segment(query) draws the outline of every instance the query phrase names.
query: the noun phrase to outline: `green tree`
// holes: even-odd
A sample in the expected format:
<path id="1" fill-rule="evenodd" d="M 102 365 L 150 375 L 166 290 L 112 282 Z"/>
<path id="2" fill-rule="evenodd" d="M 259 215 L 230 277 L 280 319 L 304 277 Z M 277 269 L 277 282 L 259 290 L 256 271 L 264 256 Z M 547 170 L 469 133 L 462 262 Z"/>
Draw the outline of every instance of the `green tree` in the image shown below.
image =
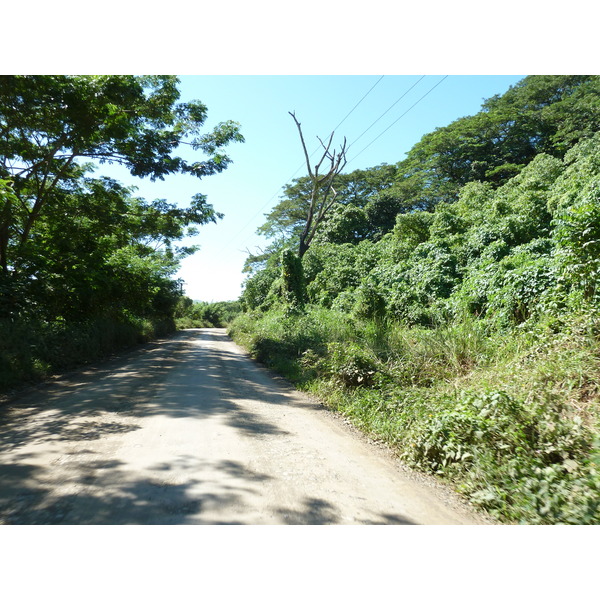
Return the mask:
<path id="1" fill-rule="evenodd" d="M 441 202 L 456 201 L 460 187 L 471 181 L 487 181 L 497 187 L 515 176 L 541 152 L 561 159 L 567 150 L 579 141 L 594 134 L 600 127 L 600 76 L 528 76 L 503 94 L 485 101 L 480 112 L 475 115 L 459 119 L 424 136 L 408 153 L 406 159 L 398 164 L 398 182 L 395 187 L 409 189 L 416 208 L 430 208 Z"/>
<path id="2" fill-rule="evenodd" d="M 369 221 L 364 210 L 354 205 L 340 205 L 333 208 L 329 216 L 324 222 L 321 228 L 314 237 L 315 242 L 322 243 L 328 242 L 341 244 L 346 243 L 356 243 L 368 238 L 370 231 Z"/>
<path id="3" fill-rule="evenodd" d="M 150 266 L 150 243 L 163 245 L 162 258 L 172 264 L 161 271 L 164 276 L 173 267 L 175 256 L 169 241 L 181 238 L 187 226 L 214 220 L 219 216 L 201 195 L 194 196 L 188 209 L 180 209 L 163 201 L 147 204 L 131 199 L 125 190 L 105 181 L 95 181 L 85 175 L 91 170 L 89 161 L 123 164 L 134 176 L 162 179 L 169 174 L 186 173 L 199 178 L 222 171 L 231 162 L 222 149 L 231 141 L 244 141 L 235 122 L 228 121 L 205 133 L 201 132 L 208 111 L 201 102 L 178 103 L 177 78 L 172 76 L 1 76 L 0 81 L 0 179 L 12 181 L 11 193 L 3 193 L 0 209 L 0 285 L 8 296 L 20 295 L 22 285 L 57 290 L 52 280 L 62 277 L 66 294 L 69 288 L 66 265 L 59 265 L 59 255 L 78 265 L 78 279 L 98 279 L 89 288 L 94 295 L 107 275 L 106 262 L 94 267 L 89 264 L 90 248 L 97 242 L 92 253 L 118 251 L 112 260 L 112 273 L 122 273 L 125 262 L 132 266 L 133 255 Z M 205 154 L 206 160 L 188 161 L 174 154 L 182 144 Z M 69 231 L 72 239 L 61 241 L 60 234 Z M 12 301 L 4 301 L 4 312 L 11 309 Z M 50 255 L 46 262 L 39 258 L 42 251 Z"/>
<path id="4" fill-rule="evenodd" d="M 338 243 L 355 242 L 361 239 L 379 238 L 393 228 L 396 215 L 404 209 L 395 199 L 391 202 L 386 201 L 388 191 L 394 183 L 397 170 L 395 166 L 384 164 L 372 168 L 337 174 L 335 180 L 336 200 L 335 204 L 323 220 L 321 229 L 326 231 L 337 230 L 331 234 Z M 284 186 L 281 199 L 267 215 L 264 224 L 258 228 L 257 233 L 273 241 L 261 254 L 251 255 L 246 262 L 245 271 L 249 272 L 265 266 L 267 259 L 274 255 L 279 256 L 284 247 L 299 246 L 301 234 L 305 225 L 311 197 L 311 179 L 307 176 L 303 176 Z M 340 223 L 340 215 L 351 206 L 365 211 L 367 222 L 358 224 L 356 218 L 362 222 L 364 218 L 356 211 L 349 212 L 347 216 L 354 215 L 350 220 L 355 222 L 355 227 L 342 216 Z M 318 233 L 316 243 L 326 243 L 329 238 L 328 234 Z M 377 202 L 381 196 L 383 201 Z M 377 206 L 371 207 L 374 202 Z"/>

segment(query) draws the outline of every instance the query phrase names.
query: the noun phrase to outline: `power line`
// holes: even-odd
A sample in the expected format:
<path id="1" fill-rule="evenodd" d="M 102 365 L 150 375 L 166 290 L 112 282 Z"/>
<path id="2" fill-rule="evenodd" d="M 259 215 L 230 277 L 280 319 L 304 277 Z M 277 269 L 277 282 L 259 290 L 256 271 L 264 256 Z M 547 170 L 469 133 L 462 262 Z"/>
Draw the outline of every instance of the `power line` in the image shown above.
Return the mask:
<path id="1" fill-rule="evenodd" d="M 412 105 L 385 129 L 356 155 L 345 164 L 347 165 L 354 160 L 368 148 L 417 105 L 445 80 L 448 76 L 446 75 L 432 87 Z M 374 125 L 394 106 L 426 76 L 423 76 L 410 88 L 391 106 L 358 137 L 352 142 L 351 146 Z M 236 237 L 247 228 L 250 223 L 265 209 L 280 192 L 281 187 L 269 200 L 248 222 L 232 239 Z M 341 124 L 355 109 L 381 80 L 381 77 L 376 83 L 348 114 L 340 123 Z M 301 164 L 293 175 L 288 179 L 284 185 L 286 185 L 302 167 L 304 163 Z M 250 237 L 248 236 L 240 243 L 242 244 Z M 312 153 L 314 154 L 318 148 Z"/>
<path id="2" fill-rule="evenodd" d="M 381 81 L 385 77 L 382 75 L 369 90 L 357 103 L 337 125 L 333 129 L 334 132 L 354 111 Z M 296 170 L 292 176 L 288 179 L 286 183 L 288 183 L 300 169 L 304 166 L 304 162 L 303 161 L 299 167 Z M 310 159 L 319 150 L 320 146 L 317 146 L 314 150 L 309 157 Z"/>
<path id="3" fill-rule="evenodd" d="M 447 74 L 433 86 L 401 115 L 394 121 L 356 155 L 346 163 L 346 166 L 361 154 L 409 112 L 416 106 L 448 77 Z M 353 144 L 377 122 L 411 90 L 426 76 L 423 76 L 410 88 L 389 108 L 365 130 L 366 131 L 353 141 L 351 145 Z M 279 192 L 277 192 L 261 210 L 260 212 L 266 207 Z M 249 238 L 247 236 L 242 243 L 246 241 Z M 251 219 L 253 220 L 257 215 L 256 215 Z M 301 165 L 296 172 L 301 168 Z M 380 78 L 377 83 L 382 79 Z M 342 121 L 345 120 L 346 116 Z M 290 178 L 288 182 L 292 179 Z"/>
<path id="4" fill-rule="evenodd" d="M 362 153 L 419 103 L 449 76 L 446 75 L 431 88 L 409 108 L 392 123 L 346 164 L 348 164 Z M 348 147 L 348 149 L 353 145 L 368 131 L 417 85 L 426 77 L 422 76 L 383 113 L 364 131 Z M 381 76 L 378 80 L 333 130 L 337 129 L 371 92 L 378 83 L 385 77 Z M 250 220 L 248 224 L 244 226 L 240 232 L 244 230 L 254 218 L 268 206 L 271 202 L 280 192 L 281 187 L 269 200 Z M 304 164 L 304 161 L 286 182 L 285 185 L 291 180 Z M 312 157 L 318 149 L 318 146 L 310 156 Z M 249 239 L 245 238 L 242 243 Z"/>
<path id="5" fill-rule="evenodd" d="M 355 159 L 385 133 L 403 117 L 426 97 L 430 93 L 449 76 L 446 75 L 439 81 L 427 92 L 399 117 L 392 123 L 374 139 L 348 162 L 347 165 Z"/>
<path id="6" fill-rule="evenodd" d="M 371 92 L 380 82 L 384 77 L 383 74 L 377 81 L 361 99 L 342 120 L 338 124 L 334 129 L 334 131 L 345 121 Z"/>
<path id="7" fill-rule="evenodd" d="M 416 82 L 382 114 L 364 131 L 348 146 L 348 150 L 368 131 L 386 114 L 401 100 L 421 81 L 426 77 L 423 76 Z"/>
<path id="8" fill-rule="evenodd" d="M 238 233 L 234 235 L 232 239 L 234 239 L 249 226 L 252 221 L 265 209 L 281 191 L 282 187 L 291 181 L 296 174 L 305 164 L 304 160 L 292 175 L 291 175 L 283 185 L 279 187 L 275 193 L 244 226 Z M 381 81 L 385 77 L 382 75 L 360 100 L 356 104 L 336 126 L 334 130 L 338 128 L 354 111 L 365 99 Z M 316 153 L 320 146 L 317 146 L 310 156 L 311 157 Z M 242 241 L 242 245 L 248 238 L 247 237 Z M 228 244 L 222 248 L 224 249 Z"/>

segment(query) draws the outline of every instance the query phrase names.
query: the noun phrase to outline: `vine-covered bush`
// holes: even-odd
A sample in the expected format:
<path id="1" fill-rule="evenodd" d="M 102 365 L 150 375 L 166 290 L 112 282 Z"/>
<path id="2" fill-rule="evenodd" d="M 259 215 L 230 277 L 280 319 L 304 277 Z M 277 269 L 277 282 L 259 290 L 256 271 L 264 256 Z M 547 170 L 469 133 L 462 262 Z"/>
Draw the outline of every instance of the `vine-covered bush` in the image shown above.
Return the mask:
<path id="1" fill-rule="evenodd" d="M 592 431 L 584 426 L 579 418 L 568 414 L 568 408 L 554 402 L 524 403 L 503 392 L 494 391 L 480 394 L 464 394 L 457 399 L 448 398 L 441 409 L 419 423 L 408 432 L 403 457 L 413 464 L 438 473 L 459 475 L 463 481 L 461 487 L 474 503 L 496 514 L 502 513 L 518 520 L 525 519 L 531 523 L 547 523 L 558 522 L 591 523 L 600 521 L 600 474 L 595 465 L 585 459 L 593 448 L 594 440 Z"/>
<path id="2" fill-rule="evenodd" d="M 505 521 L 535 523 L 600 523 L 600 404 L 600 132 L 600 76 L 541 76 L 528 78 L 502 96 L 487 100 L 483 111 L 428 134 L 394 168 L 378 167 L 345 175 L 340 180 L 340 203 L 302 260 L 307 286 L 307 301 L 301 314 L 287 316 L 275 294 L 252 304 L 265 310 L 234 322 L 233 334 L 261 357 L 373 435 L 392 445 L 411 465 L 447 478 L 475 504 Z M 269 216 L 270 231 L 290 231 L 289 244 L 298 228 L 303 198 L 288 193 L 301 191 L 302 179 L 285 191 L 286 198 Z M 269 265 L 248 281 L 249 296 L 265 286 L 274 271 Z"/>

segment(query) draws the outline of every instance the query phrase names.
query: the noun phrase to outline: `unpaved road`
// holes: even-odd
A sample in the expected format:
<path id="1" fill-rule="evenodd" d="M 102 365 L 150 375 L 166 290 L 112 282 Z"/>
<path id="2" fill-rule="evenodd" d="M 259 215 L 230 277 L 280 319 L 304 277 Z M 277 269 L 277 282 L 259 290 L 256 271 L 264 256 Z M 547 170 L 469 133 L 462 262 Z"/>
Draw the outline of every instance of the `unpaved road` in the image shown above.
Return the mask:
<path id="1" fill-rule="evenodd" d="M 483 521 L 439 489 L 410 476 L 384 452 L 371 445 L 339 419 L 250 360 L 226 335 L 224 329 L 189 330 L 108 362 L 64 376 L 23 393 L 0 407 L 0 524 L 477 524 Z"/>

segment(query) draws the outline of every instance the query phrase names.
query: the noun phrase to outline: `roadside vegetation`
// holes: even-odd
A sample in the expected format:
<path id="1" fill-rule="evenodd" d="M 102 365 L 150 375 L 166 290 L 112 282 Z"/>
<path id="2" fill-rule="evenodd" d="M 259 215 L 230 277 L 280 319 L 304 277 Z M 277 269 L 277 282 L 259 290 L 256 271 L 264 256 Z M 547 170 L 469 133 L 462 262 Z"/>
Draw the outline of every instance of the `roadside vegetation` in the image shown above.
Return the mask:
<path id="1" fill-rule="evenodd" d="M 128 319 L 124 318 L 120 320 L 99 318 L 78 323 L 38 321 L 14 322 L 3 322 L 0 326 L 0 392 L 8 390 L 21 383 L 39 381 L 54 373 L 64 371 L 108 357 L 116 352 L 168 335 L 174 331 L 173 320 L 152 320 L 132 316 Z"/>
<path id="2" fill-rule="evenodd" d="M 221 328 L 225 327 L 238 315 L 242 312 L 241 302 L 237 301 L 202 302 L 193 300 L 187 297 L 181 297 L 175 309 L 175 322 L 178 329 L 199 328 Z"/>
<path id="3" fill-rule="evenodd" d="M 310 190 L 309 178 L 300 178 L 284 189 L 282 201 L 272 210 L 260 231 L 273 241 L 263 255 L 248 258 L 242 313 L 231 323 L 229 333 L 254 356 L 315 395 L 375 437 L 388 443 L 407 464 L 445 479 L 476 506 L 503 521 L 542 524 L 600 524 L 600 436 L 598 415 L 600 382 L 600 102 L 599 76 L 534 76 L 526 78 L 502 96 L 488 100 L 477 115 L 463 118 L 424 137 L 401 162 L 337 176 L 338 200 L 300 258 L 297 250 Z"/>
<path id="4" fill-rule="evenodd" d="M 178 174 L 200 178 L 224 171 L 230 161 L 223 149 L 231 142 L 243 142 L 238 124 L 230 121 L 219 124 L 211 131 L 203 131 L 208 109 L 200 101 L 179 102 L 178 79 L 172 76 L 0 76 L 0 392 L 24 381 L 38 380 L 53 372 L 88 362 L 134 344 L 176 331 L 175 312 L 182 295 L 181 284 L 174 279 L 180 260 L 198 248 L 182 245 L 186 236 L 194 234 L 199 226 L 221 218 L 202 194 L 197 194 L 183 207 L 163 199 L 147 200 L 110 178 L 94 174 L 99 165 L 106 162 L 123 165 L 133 176 L 155 180 Z M 176 155 L 181 145 L 192 159 Z"/>

